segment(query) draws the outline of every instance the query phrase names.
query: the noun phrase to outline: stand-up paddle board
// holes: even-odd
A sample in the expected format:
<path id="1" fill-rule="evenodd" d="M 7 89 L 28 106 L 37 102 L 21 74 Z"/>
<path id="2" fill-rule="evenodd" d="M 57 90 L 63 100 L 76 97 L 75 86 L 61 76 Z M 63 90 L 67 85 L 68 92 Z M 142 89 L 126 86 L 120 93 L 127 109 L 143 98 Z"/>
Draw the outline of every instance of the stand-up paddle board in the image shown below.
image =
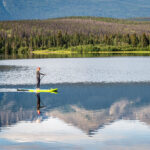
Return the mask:
<path id="1" fill-rule="evenodd" d="M 32 92 L 39 93 L 43 92 L 48 93 L 52 93 L 57 94 L 58 90 L 57 88 L 53 89 L 52 88 L 50 89 L 17 89 L 17 91 L 24 92 Z"/>

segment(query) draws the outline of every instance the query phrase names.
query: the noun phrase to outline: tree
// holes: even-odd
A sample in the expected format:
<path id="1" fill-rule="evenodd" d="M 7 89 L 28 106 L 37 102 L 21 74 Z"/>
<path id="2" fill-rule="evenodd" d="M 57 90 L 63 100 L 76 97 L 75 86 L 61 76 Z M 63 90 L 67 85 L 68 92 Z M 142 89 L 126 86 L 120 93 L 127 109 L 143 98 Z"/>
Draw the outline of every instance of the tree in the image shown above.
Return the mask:
<path id="1" fill-rule="evenodd" d="M 123 40 L 124 42 L 130 45 L 131 43 L 130 37 L 129 34 L 125 34 L 127 35 L 124 35 Z"/>
<path id="2" fill-rule="evenodd" d="M 136 34 L 132 34 L 131 36 L 130 34 L 131 43 L 133 46 L 137 46 L 139 42 L 138 38 L 137 38 Z"/>
<path id="3" fill-rule="evenodd" d="M 57 36 L 57 46 L 58 46 L 62 47 L 63 45 L 63 39 L 62 32 L 60 31 L 58 31 Z"/>
<path id="4" fill-rule="evenodd" d="M 149 41 L 145 33 L 144 33 L 141 38 L 141 46 L 143 47 L 147 47 L 149 45 Z"/>

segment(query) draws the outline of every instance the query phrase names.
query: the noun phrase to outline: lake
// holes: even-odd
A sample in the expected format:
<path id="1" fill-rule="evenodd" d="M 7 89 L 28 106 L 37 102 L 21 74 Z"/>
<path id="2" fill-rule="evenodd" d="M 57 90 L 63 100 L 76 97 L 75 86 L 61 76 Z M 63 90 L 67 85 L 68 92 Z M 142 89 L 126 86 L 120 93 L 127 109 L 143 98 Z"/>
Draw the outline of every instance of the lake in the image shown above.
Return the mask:
<path id="1" fill-rule="evenodd" d="M 0 61 L 0 149 L 3 150 L 24 149 L 31 150 L 35 149 L 74 150 L 107 150 L 105 149 L 114 150 L 126 150 L 130 149 L 143 150 L 148 150 L 150 146 L 150 61 L 150 57 L 115 57 L 105 58 L 59 58 L 37 59 L 3 60 Z M 47 75 L 41 80 L 41 88 L 45 89 L 52 88 L 58 88 L 58 94 L 44 93 L 17 92 L 16 88 L 35 88 L 35 73 L 38 66 L 42 67 L 41 72 Z M 36 113 L 40 110 L 40 114 Z"/>

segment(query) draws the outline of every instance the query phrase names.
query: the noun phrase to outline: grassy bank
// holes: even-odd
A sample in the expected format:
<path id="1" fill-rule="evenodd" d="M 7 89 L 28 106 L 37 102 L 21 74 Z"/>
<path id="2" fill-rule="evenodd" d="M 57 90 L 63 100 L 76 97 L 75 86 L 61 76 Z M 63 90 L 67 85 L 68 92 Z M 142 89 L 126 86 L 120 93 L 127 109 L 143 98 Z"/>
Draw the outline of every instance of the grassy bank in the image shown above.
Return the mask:
<path id="1" fill-rule="evenodd" d="M 130 54 L 150 54 L 150 47 L 146 47 L 142 48 L 142 47 L 124 46 L 119 46 L 115 47 L 117 46 L 100 45 L 79 45 L 81 46 L 76 46 L 72 47 L 74 46 L 67 48 L 58 48 L 60 47 L 46 49 L 44 50 L 38 49 L 40 50 L 35 50 L 31 53 L 36 54 L 46 54 L 44 55 L 49 54 L 76 54 L 80 53 L 78 54 L 87 53 L 103 53 L 101 54 L 109 53 L 113 53 L 120 54 L 118 53 L 123 54 L 121 53 Z"/>

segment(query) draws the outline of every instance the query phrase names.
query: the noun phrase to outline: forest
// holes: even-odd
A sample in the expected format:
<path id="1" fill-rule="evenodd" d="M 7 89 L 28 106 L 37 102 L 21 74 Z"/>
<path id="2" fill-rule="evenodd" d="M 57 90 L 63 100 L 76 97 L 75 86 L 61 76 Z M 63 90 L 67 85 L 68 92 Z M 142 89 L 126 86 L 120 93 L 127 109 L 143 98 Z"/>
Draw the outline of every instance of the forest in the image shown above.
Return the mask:
<path id="1" fill-rule="evenodd" d="M 37 50 L 56 50 L 67 49 L 71 47 L 82 46 L 86 46 L 90 45 L 90 50 L 88 47 L 86 51 L 99 51 L 106 50 L 110 51 L 129 50 L 150 50 L 150 21 L 139 22 L 141 21 L 135 21 L 123 20 L 108 18 L 84 17 L 70 17 L 68 18 L 62 18 L 42 20 L 34 20 L 12 21 L 0 21 L 0 53 L 9 55 L 14 54 L 21 54 L 30 53 Z M 105 46 L 110 46 L 111 48 L 105 49 Z M 76 50 L 74 47 L 72 50 Z"/>

